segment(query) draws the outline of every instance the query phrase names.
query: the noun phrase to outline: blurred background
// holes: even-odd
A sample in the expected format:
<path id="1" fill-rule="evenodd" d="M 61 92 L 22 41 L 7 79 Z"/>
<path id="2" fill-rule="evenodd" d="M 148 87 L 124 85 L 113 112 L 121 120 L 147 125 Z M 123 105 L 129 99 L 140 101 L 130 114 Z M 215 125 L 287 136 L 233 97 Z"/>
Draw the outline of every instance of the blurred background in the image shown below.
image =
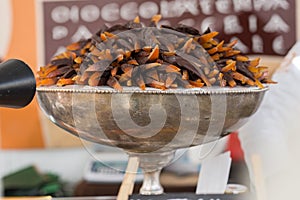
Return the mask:
<path id="1" fill-rule="evenodd" d="M 88 38 L 100 29 L 103 24 L 110 26 L 117 23 L 122 23 L 140 16 L 142 22 L 147 22 L 154 14 L 162 14 L 161 24 L 173 25 L 180 23 L 194 27 L 203 32 L 209 27 L 211 30 L 220 32 L 218 37 L 228 42 L 237 38 L 238 42 L 237 47 L 244 53 L 251 56 L 260 56 L 262 65 L 270 66 L 270 74 L 274 72 L 290 49 L 299 39 L 299 17 L 296 12 L 299 8 L 299 3 L 294 0 L 271 0 L 267 1 L 251 0 L 143 0 L 136 1 L 122 0 L 0 0 L 0 11 L 1 24 L 0 33 L 0 56 L 1 60 L 16 58 L 23 60 L 36 72 L 39 67 L 47 64 L 53 56 L 65 50 L 64 46 L 84 38 Z M 39 109 L 35 98 L 32 103 L 25 108 L 15 110 L 6 108 L 0 108 L 0 178 L 15 174 L 15 172 L 26 172 L 38 179 L 38 175 L 48 176 L 48 180 L 53 180 L 56 184 L 56 189 L 45 187 L 42 194 L 71 195 L 106 195 L 97 189 L 108 187 L 113 195 L 119 184 L 106 184 L 104 180 L 95 180 L 90 184 L 85 178 L 89 172 L 86 168 L 94 158 L 90 152 L 100 152 L 106 158 L 113 150 L 100 146 L 84 145 L 82 141 L 52 124 L 42 113 Z M 232 181 L 248 185 L 247 170 L 243 163 L 243 153 L 237 137 L 234 133 L 219 143 L 216 152 L 221 152 L 229 149 L 232 151 L 233 167 L 231 177 Z M 184 174 L 175 167 L 170 167 L 170 171 L 176 175 L 165 176 L 163 183 L 171 188 L 178 187 L 192 191 L 195 187 L 196 179 L 194 175 L 199 168 L 196 161 L 192 159 L 198 148 L 194 148 L 179 162 L 196 164 L 197 166 L 191 169 L 191 174 Z M 25 188 L 20 194 L 26 194 L 26 188 L 40 186 L 41 182 L 45 181 L 45 177 L 34 185 L 20 186 Z M 181 180 L 187 180 L 181 185 L 171 185 L 179 176 Z M 64 183 L 64 188 L 60 190 L 60 183 Z M 12 183 L 9 187 L 17 187 Z M 46 183 L 54 183 L 50 181 Z"/>

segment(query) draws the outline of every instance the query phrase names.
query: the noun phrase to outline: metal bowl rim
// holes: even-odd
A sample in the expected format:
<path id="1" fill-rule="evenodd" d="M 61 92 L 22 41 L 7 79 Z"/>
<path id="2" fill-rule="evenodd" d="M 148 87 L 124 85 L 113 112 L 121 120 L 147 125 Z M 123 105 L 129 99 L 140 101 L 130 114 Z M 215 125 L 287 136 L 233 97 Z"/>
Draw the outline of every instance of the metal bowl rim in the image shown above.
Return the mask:
<path id="1" fill-rule="evenodd" d="M 199 88 L 182 88 L 162 90 L 154 88 L 147 88 L 143 90 L 138 87 L 123 87 L 123 91 L 119 91 L 107 86 L 98 86 L 94 87 L 85 85 L 69 85 L 64 87 L 52 86 L 45 86 L 37 87 L 37 92 L 52 92 L 75 93 L 95 93 L 106 94 L 104 93 L 111 94 L 131 93 L 150 94 L 186 94 L 190 95 L 203 94 L 209 95 L 210 94 L 228 94 L 251 93 L 262 92 L 269 89 L 266 84 L 264 88 L 252 87 L 245 87 L 239 86 L 231 88 L 229 87 L 220 87 L 216 86 Z"/>

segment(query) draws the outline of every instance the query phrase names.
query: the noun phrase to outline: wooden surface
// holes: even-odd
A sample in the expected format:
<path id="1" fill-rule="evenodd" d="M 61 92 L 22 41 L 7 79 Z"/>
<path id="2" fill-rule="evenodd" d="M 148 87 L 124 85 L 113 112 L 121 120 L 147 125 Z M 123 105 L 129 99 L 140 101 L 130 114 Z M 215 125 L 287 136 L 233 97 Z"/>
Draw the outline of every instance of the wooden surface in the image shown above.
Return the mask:
<path id="1" fill-rule="evenodd" d="M 43 196 L 39 197 L 9 197 L 1 198 L 0 196 L 0 200 L 50 200 L 53 198 L 50 196 Z"/>

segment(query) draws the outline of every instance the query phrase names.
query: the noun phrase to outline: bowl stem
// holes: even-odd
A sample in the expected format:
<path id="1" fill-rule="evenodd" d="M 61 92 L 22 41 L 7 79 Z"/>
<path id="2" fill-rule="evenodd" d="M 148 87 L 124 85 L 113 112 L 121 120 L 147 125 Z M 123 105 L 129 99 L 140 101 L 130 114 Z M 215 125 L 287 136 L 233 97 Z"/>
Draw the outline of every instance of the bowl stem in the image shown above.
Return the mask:
<path id="1" fill-rule="evenodd" d="M 135 156 L 139 158 L 140 166 L 143 172 L 144 176 L 144 178 L 142 186 L 140 190 L 140 194 L 145 195 L 158 195 L 163 193 L 164 192 L 163 188 L 160 183 L 160 174 L 163 167 L 164 167 L 171 162 L 174 157 L 175 153 L 175 151 L 169 151 L 167 152 L 162 152 L 140 153 L 129 153 L 130 156 Z"/>

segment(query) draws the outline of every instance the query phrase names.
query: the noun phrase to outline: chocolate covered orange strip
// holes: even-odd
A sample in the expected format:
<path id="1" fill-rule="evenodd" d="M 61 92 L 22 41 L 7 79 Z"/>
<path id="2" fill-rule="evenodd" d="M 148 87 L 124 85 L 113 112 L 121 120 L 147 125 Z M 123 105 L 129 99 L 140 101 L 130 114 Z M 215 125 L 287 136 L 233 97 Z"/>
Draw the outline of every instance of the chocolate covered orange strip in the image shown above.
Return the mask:
<path id="1" fill-rule="evenodd" d="M 273 83 L 273 81 L 267 79 L 267 70 L 264 66 L 259 66 L 259 58 L 251 60 L 233 46 L 239 41 L 234 40 L 227 44 L 222 40 L 215 39 L 219 32 L 212 32 L 208 29 L 203 35 L 195 28 L 180 24 L 173 27 L 164 24 L 161 29 L 157 28 L 158 22 L 161 18 L 160 14 L 152 17 L 150 25 L 151 29 L 147 29 L 140 21 L 139 17 L 123 25 L 118 24 L 108 28 L 104 28 L 100 30 L 89 39 L 70 44 L 65 52 L 54 57 L 48 65 L 39 69 L 37 81 L 41 85 L 48 85 L 57 84 L 57 86 L 63 86 L 69 84 L 79 84 L 95 86 L 108 85 L 120 91 L 122 90 L 121 84 L 125 86 L 137 86 L 144 90 L 147 87 L 153 87 L 163 89 L 180 87 L 187 88 L 209 86 L 234 87 L 237 85 L 245 85 L 263 87 L 263 83 Z M 119 33 L 123 34 L 126 31 L 128 37 L 120 37 Z"/>

